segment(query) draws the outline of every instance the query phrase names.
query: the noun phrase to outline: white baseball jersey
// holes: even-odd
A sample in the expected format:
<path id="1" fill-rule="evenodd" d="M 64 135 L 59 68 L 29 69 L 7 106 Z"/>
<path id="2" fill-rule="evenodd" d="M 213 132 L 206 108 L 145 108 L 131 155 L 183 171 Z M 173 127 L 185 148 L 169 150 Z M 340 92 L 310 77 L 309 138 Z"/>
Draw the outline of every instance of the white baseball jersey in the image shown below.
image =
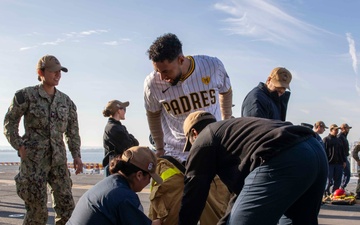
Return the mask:
<path id="1" fill-rule="evenodd" d="M 183 150 L 186 139 L 183 130 L 183 123 L 186 118 L 191 112 L 201 110 L 207 111 L 213 114 L 217 120 L 221 120 L 221 113 L 219 101 L 219 93 L 227 92 L 231 87 L 230 80 L 224 67 L 221 61 L 214 57 L 197 55 L 199 56 L 188 57 L 191 61 L 192 66 L 185 79 L 178 82 L 176 86 L 171 86 L 171 84 L 160 79 L 160 74 L 155 71 L 151 72 L 146 78 L 144 82 L 144 90 L 145 110 L 152 112 L 156 112 L 161 110 L 161 120 L 164 137 L 164 145 L 165 154 L 173 156 L 185 161 L 189 152 L 184 153 Z"/>

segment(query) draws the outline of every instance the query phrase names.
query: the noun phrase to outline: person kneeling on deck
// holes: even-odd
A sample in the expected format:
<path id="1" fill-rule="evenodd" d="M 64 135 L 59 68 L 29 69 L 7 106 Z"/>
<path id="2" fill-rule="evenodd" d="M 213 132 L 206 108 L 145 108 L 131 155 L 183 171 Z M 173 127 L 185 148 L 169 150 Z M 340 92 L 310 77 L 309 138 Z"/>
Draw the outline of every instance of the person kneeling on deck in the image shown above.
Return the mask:
<path id="1" fill-rule="evenodd" d="M 155 172 L 157 160 L 154 152 L 147 147 L 135 146 L 128 149 L 120 156 L 111 161 L 110 171 L 112 175 L 106 177 L 82 195 L 77 204 L 67 224 L 68 225 L 91 225 L 95 224 L 110 225 L 116 224 L 121 225 L 161 225 L 161 220 L 155 220 L 152 221 L 144 214 L 142 205 L 136 192 L 139 192 L 150 183 L 150 178 L 153 178 L 157 183 L 162 183 L 162 179 Z"/>

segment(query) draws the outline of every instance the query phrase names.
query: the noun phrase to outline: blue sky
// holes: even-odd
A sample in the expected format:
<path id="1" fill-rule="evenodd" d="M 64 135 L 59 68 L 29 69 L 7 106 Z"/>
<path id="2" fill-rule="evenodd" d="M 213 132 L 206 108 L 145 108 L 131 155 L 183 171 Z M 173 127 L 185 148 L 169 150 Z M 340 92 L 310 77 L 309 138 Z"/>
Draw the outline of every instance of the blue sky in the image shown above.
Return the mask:
<path id="1" fill-rule="evenodd" d="M 37 85 L 36 64 L 39 58 L 46 54 L 55 55 L 65 67 L 69 68 L 69 73 L 63 73 L 58 89 L 69 95 L 77 106 L 83 146 L 102 146 L 103 129 L 107 121 L 102 115 L 102 111 L 108 100 L 115 99 L 131 102 L 123 123 L 132 134 L 139 139 L 141 145 L 149 145 L 148 138 L 149 132 L 143 104 L 143 80 L 153 69 L 146 53 L 147 49 L 158 36 L 168 32 L 175 33 L 183 43 L 183 51 L 185 55 L 205 54 L 218 57 L 223 62 L 232 82 L 234 101 L 233 116 L 240 117 L 240 108 L 245 95 L 260 81 L 264 82 L 274 67 L 281 66 L 288 68 L 293 74 L 287 120 L 297 124 L 304 122 L 312 124 L 322 119 L 328 126 L 333 123 L 339 125 L 346 122 L 353 127 L 348 137 L 351 143 L 359 140 L 360 129 L 359 112 L 359 68 L 360 16 L 358 12 L 360 1 L 354 0 L 272 0 L 196 1 L 186 0 L 180 1 L 110 0 L 96 1 L 74 0 L 51 1 L 1 0 L 0 5 L 0 57 L 1 61 L 0 74 L 0 118 L 3 118 L 15 92 L 23 87 Z M 0 146 L 9 145 L 4 135 L 0 135 Z M 328 135 L 328 129 L 322 136 Z"/>

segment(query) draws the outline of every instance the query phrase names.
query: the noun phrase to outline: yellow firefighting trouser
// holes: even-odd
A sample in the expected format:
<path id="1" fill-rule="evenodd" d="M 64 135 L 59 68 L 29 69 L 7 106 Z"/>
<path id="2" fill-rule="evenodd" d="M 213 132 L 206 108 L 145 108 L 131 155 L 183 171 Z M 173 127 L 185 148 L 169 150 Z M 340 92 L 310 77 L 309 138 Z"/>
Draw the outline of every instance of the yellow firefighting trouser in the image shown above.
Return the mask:
<path id="1" fill-rule="evenodd" d="M 160 174 L 164 181 L 161 185 L 152 182 L 150 197 L 150 201 L 149 218 L 153 220 L 158 219 L 162 219 L 162 225 L 178 225 L 179 214 L 184 187 L 184 176 L 179 169 L 178 169 L 169 161 L 165 159 L 159 158 L 157 166 L 157 173 Z M 201 216 L 200 221 L 200 225 L 216 225 L 220 218 L 223 217 L 226 211 L 228 203 L 230 199 L 230 192 L 217 175 L 212 182 L 206 204 Z"/>

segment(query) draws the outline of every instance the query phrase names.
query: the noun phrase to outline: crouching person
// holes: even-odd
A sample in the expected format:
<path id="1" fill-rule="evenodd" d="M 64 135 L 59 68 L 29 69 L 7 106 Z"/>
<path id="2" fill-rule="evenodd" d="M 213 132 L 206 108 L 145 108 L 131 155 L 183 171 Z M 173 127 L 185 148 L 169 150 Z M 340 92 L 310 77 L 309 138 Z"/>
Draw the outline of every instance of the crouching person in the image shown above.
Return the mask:
<path id="1" fill-rule="evenodd" d="M 125 151 L 122 156 L 117 158 L 111 162 L 111 171 L 112 175 L 107 177 L 99 182 L 93 187 L 83 194 L 76 205 L 71 217 L 66 225 L 90 225 L 94 224 L 109 225 L 161 225 L 161 220 L 156 220 L 152 221 L 144 214 L 142 205 L 136 193 L 139 192 L 150 183 L 152 177 L 157 183 L 162 183 L 162 179 L 155 173 L 156 163 L 156 155 L 148 147 L 134 146 Z"/>
<path id="2" fill-rule="evenodd" d="M 231 208 L 223 222 L 229 225 L 240 225 L 277 224 L 283 215 L 289 218 L 295 224 L 318 224 L 317 217 L 319 212 L 326 181 L 328 168 L 327 158 L 320 143 L 316 140 L 314 132 L 306 127 L 293 125 L 289 122 L 250 117 L 244 117 L 215 122 L 211 114 L 202 110 L 189 114 L 184 123 L 184 130 L 187 140 L 184 151 L 190 151 L 186 164 L 185 184 L 179 218 L 179 225 L 196 225 L 206 201 L 212 179 L 218 175 L 228 188 L 237 195 L 234 199 L 233 204 L 229 204 Z"/>

